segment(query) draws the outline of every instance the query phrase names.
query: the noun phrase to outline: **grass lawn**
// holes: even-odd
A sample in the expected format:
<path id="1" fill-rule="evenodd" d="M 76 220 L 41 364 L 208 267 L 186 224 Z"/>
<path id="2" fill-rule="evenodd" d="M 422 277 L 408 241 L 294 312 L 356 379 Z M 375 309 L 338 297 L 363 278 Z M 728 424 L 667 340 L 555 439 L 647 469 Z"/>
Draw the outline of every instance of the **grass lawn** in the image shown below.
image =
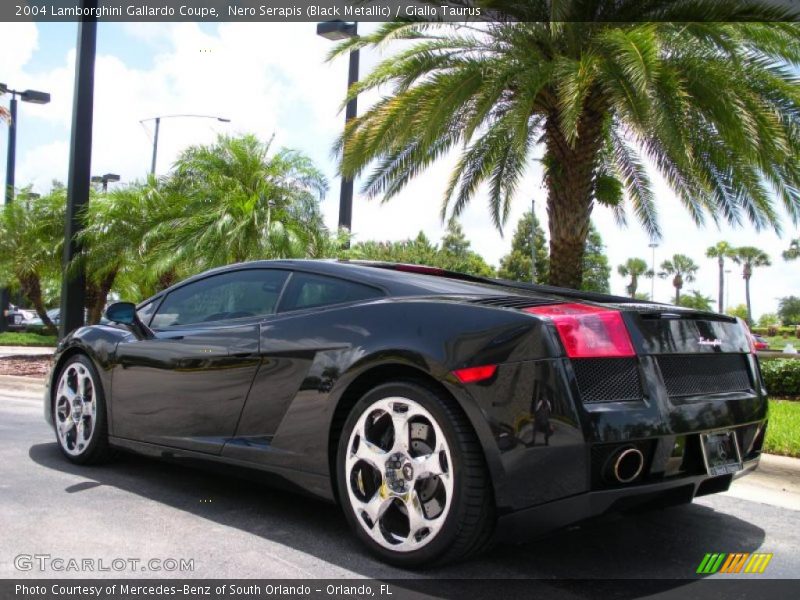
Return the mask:
<path id="1" fill-rule="evenodd" d="M 793 345 L 800 352 L 800 340 L 795 337 L 789 337 L 785 338 L 781 336 L 769 337 L 763 337 L 769 344 L 770 350 L 782 350 L 789 343 Z"/>
<path id="2" fill-rule="evenodd" d="M 33 333 L 17 332 L 5 332 L 0 334 L 0 346 L 54 346 L 58 343 L 56 336 L 45 335 L 41 335 Z"/>
<path id="3" fill-rule="evenodd" d="M 765 452 L 775 454 L 800 458 L 800 401 L 778 400 L 770 400 L 769 420 L 764 448 Z"/>

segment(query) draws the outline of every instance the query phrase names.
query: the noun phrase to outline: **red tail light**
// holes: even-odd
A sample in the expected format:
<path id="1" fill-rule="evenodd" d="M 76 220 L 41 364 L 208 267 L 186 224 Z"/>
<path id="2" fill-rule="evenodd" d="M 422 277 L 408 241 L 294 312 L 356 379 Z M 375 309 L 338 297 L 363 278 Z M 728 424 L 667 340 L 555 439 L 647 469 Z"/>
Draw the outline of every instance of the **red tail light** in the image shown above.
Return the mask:
<path id="1" fill-rule="evenodd" d="M 568 356 L 572 358 L 626 357 L 634 356 L 635 352 L 627 329 L 620 313 L 616 310 L 579 304 L 562 304 L 555 305 L 525 308 L 523 311 L 550 319 L 555 325 Z"/>
<path id="2" fill-rule="evenodd" d="M 497 369 L 497 365 L 482 365 L 484 366 L 479 366 L 460 369 L 453 371 L 453 374 L 463 383 L 473 383 L 487 379 L 493 376 Z"/>

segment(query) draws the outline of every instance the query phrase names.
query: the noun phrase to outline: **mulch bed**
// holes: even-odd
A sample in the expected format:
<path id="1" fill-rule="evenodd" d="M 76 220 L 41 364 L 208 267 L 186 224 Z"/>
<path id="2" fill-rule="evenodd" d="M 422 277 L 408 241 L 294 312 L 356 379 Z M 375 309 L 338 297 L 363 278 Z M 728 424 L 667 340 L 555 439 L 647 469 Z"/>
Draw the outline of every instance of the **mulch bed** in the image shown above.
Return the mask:
<path id="1" fill-rule="evenodd" d="M 12 356 L 10 357 L 0 357 L 0 375 L 8 375 L 32 377 L 42 378 L 48 373 L 51 363 L 51 356 Z"/>

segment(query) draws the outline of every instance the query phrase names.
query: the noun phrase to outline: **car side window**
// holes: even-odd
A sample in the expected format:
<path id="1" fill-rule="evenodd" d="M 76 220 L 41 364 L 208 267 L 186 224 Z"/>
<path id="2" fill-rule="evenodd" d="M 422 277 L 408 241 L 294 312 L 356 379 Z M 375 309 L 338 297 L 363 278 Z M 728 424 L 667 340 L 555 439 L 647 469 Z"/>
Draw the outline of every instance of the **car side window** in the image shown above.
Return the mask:
<path id="1" fill-rule="evenodd" d="M 139 319 L 143 324 L 148 325 L 151 318 L 153 314 L 155 307 L 157 306 L 160 299 L 156 299 L 144 305 L 137 310 L 137 315 Z"/>
<path id="2" fill-rule="evenodd" d="M 277 311 L 282 312 L 343 303 L 380 297 L 385 296 L 382 291 L 370 286 L 335 278 L 295 272 L 289 282 Z"/>
<path id="3" fill-rule="evenodd" d="M 287 271 L 260 269 L 249 269 L 212 276 L 182 287 L 168 294 L 156 312 L 151 325 L 153 329 L 266 315 L 274 313 L 276 304 L 288 275 Z"/>

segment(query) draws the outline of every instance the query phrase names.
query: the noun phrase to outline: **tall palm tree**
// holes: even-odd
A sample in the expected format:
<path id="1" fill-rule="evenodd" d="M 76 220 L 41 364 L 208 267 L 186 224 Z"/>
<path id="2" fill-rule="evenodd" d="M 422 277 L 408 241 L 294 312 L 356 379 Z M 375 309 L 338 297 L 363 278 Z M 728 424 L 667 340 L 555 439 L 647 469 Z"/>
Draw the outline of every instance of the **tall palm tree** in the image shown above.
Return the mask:
<path id="1" fill-rule="evenodd" d="M 653 272 L 648 267 L 646 261 L 640 258 L 628 258 L 624 264 L 618 265 L 617 272 L 623 277 L 630 277 L 630 282 L 626 287 L 627 294 L 633 298 L 636 297 L 638 286 L 639 278 L 643 276 L 648 277 L 653 277 Z"/>
<path id="2" fill-rule="evenodd" d="M 759 248 L 746 246 L 737 248 L 733 251 L 732 260 L 737 264 L 743 267 L 742 274 L 745 282 L 746 294 L 747 317 L 748 323 L 753 324 L 751 307 L 750 290 L 750 280 L 752 276 L 754 268 L 765 266 L 770 266 L 771 263 L 769 255 Z"/>
<path id="3" fill-rule="evenodd" d="M 718 310 L 720 313 L 724 312 L 724 274 L 725 258 L 730 258 L 732 254 L 733 248 L 725 241 L 721 241 L 707 249 L 706 254 L 706 258 L 716 258 L 718 265 Z"/>
<path id="4" fill-rule="evenodd" d="M 660 266 L 661 271 L 657 274 L 661 278 L 666 278 L 672 275 L 672 284 L 675 288 L 675 305 L 679 304 L 681 297 L 681 290 L 684 284 L 693 282 L 695 279 L 695 275 L 699 268 L 697 264 L 689 257 L 681 254 L 675 254 L 672 258 L 663 262 Z"/>
<path id="5" fill-rule="evenodd" d="M 318 204 L 327 189 L 326 179 L 309 158 L 294 150 L 283 149 L 271 154 L 271 140 L 264 144 L 250 134 L 240 137 L 220 136 L 213 145 L 190 147 L 178 157 L 171 180 L 167 182 L 165 194 L 176 212 L 164 220 L 158 233 L 161 255 L 170 257 L 173 264 L 192 271 L 253 259 L 316 255 L 326 245 L 318 238 L 327 236 Z"/>
<path id="6" fill-rule="evenodd" d="M 660 237 L 655 198 L 645 162 L 654 163 L 696 223 L 710 219 L 738 225 L 747 219 L 758 227 L 780 227 L 771 189 L 795 221 L 800 218 L 800 155 L 798 74 L 790 65 L 800 61 L 797 23 L 763 23 L 786 15 L 791 10 L 754 2 L 603 0 L 545 0 L 538 2 L 491 2 L 492 8 L 507 12 L 506 18 L 482 25 L 396 22 L 385 24 L 375 32 L 340 43 L 331 57 L 366 47 L 384 48 L 397 40 L 405 44 L 349 90 L 347 100 L 388 85 L 394 87 L 360 116 L 350 121 L 337 145 L 343 174 L 356 177 L 372 166 L 363 183 L 364 193 L 388 199 L 398 194 L 412 178 L 453 149 L 460 153 L 444 196 L 442 216 L 458 215 L 475 195 L 487 188 L 492 221 L 500 229 L 506 221 L 512 200 L 534 156 L 543 153 L 550 233 L 550 284 L 578 288 L 581 282 L 581 263 L 594 205 L 610 205 L 621 221 L 629 208 L 654 240 Z"/>

